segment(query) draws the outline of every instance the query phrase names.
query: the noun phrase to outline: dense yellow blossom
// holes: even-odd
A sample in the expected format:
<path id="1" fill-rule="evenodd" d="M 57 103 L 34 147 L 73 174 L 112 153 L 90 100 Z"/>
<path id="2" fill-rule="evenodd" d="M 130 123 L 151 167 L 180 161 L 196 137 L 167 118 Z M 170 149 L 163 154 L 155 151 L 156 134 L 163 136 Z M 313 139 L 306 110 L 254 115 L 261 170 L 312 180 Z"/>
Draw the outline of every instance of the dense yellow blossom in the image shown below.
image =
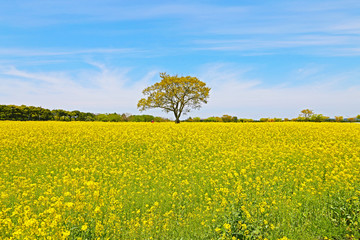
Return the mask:
<path id="1" fill-rule="evenodd" d="M 358 214 L 360 210 L 360 124 L 314 123 L 153 123 L 23 122 L 6 122 L 0 122 L 0 239 L 254 239 L 326 239 L 355 239 L 360 237 Z"/>

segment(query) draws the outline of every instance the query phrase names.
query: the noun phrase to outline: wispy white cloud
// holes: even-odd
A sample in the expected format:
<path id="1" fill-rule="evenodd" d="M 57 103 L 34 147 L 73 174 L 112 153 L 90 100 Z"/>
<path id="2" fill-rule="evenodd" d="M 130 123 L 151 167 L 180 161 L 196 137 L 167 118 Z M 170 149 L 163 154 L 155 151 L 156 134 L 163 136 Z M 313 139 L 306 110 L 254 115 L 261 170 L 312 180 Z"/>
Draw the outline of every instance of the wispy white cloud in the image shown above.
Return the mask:
<path id="1" fill-rule="evenodd" d="M 158 1 L 130 1 L 132 2 L 110 0 L 104 1 L 83 0 L 73 1 L 64 0 L 62 1 L 21 1 L 17 4 L 7 3 L 1 3 L 2 10 L 2 20 L 12 25 L 39 26 L 59 24 L 107 21 L 141 20 L 163 18 L 179 18 L 186 17 L 207 19 L 214 16 L 214 14 L 238 14 L 245 11 L 246 7 L 234 6 L 221 6 L 208 4 L 192 3 L 182 3 Z"/>
<path id="2" fill-rule="evenodd" d="M 342 53 L 337 52 L 336 49 L 355 49 L 359 47 L 360 39 L 359 35 L 360 29 L 358 12 L 360 9 L 360 2 L 350 1 L 325 1 L 321 3 L 298 1 L 286 2 L 282 1 L 259 5 L 251 5 L 244 14 L 232 15 L 216 15 L 212 24 L 205 24 L 208 22 L 197 22 L 195 25 L 200 34 L 194 35 L 193 46 L 195 50 L 210 51 L 235 51 L 246 54 L 255 52 L 260 53 L 267 54 L 270 52 L 277 54 L 282 50 L 289 51 L 296 54 L 303 53 L 308 55 L 335 56 L 342 54 L 343 56 L 352 55 L 358 55 L 357 51 L 346 51 Z M 297 51 L 296 48 L 301 48 L 301 51 Z"/>
<path id="3" fill-rule="evenodd" d="M 15 48 L 0 48 L 0 55 L 6 56 L 10 55 L 11 56 L 22 56 L 26 57 L 37 56 L 58 56 L 75 55 L 98 54 L 125 54 L 140 53 L 144 53 L 145 51 L 143 50 L 127 48 L 103 48 L 83 49 L 67 50 L 45 49 L 35 49 Z"/>
<path id="4" fill-rule="evenodd" d="M 305 37 L 303 36 L 296 39 L 290 39 L 274 40 L 270 39 L 266 40 L 230 40 L 202 40 L 195 41 L 202 46 L 196 49 L 203 50 L 244 50 L 267 49 L 272 49 L 289 48 L 309 46 L 320 46 L 337 45 L 341 45 L 345 43 L 347 37 L 338 36 L 340 37 L 322 37 L 318 38 L 314 37 Z"/>
<path id="5" fill-rule="evenodd" d="M 41 106 L 52 108 L 79 109 L 85 111 L 101 112 L 108 111 L 136 112 L 136 106 L 137 102 L 140 98 L 141 92 L 152 80 L 155 76 L 155 72 L 151 71 L 145 74 L 142 78 L 137 81 L 130 81 L 128 75 L 129 69 L 111 68 L 99 63 L 91 63 L 97 67 L 95 70 L 86 70 L 80 71 L 74 75 L 68 72 L 32 72 L 20 70 L 15 67 L 4 68 L 0 69 L 0 102 L 4 104 L 21 104 Z"/>
<path id="6" fill-rule="evenodd" d="M 312 1 L 304 1 L 298 0 L 300 1 L 290 1 L 282 2 L 282 5 L 284 9 L 289 11 L 296 12 L 314 12 L 335 11 L 342 10 L 346 9 L 351 10 L 355 8 L 359 8 L 360 6 L 360 2 L 356 0 L 347 0 L 339 1 L 335 0 L 319 1 L 318 2 Z"/>
<path id="7" fill-rule="evenodd" d="M 210 101 L 199 114 L 193 113 L 193 116 L 199 115 L 205 117 L 210 115 L 229 114 L 241 117 L 248 117 L 257 119 L 263 117 L 296 117 L 302 109 L 307 108 L 314 109 L 316 113 L 321 113 L 332 117 L 335 115 L 352 116 L 357 114 L 356 110 L 360 104 L 359 93 L 360 95 L 360 83 L 347 85 L 347 82 L 360 77 L 360 71 L 340 73 L 334 76 L 329 75 L 324 75 L 325 72 L 312 66 L 308 69 L 302 68 L 300 75 L 303 73 L 309 77 L 310 75 L 314 78 L 312 82 L 308 82 L 293 84 L 289 84 L 285 78 L 281 84 L 274 86 L 269 86 L 263 85 L 261 81 L 254 79 L 250 79 L 246 77 L 246 71 L 242 71 L 237 68 L 231 67 L 221 64 L 214 64 L 202 69 L 200 76 L 216 86 L 212 89 Z M 299 75 L 294 72 L 295 79 Z"/>
<path id="8" fill-rule="evenodd" d="M 309 79 L 310 77 L 317 76 L 317 74 L 321 73 L 325 67 L 326 66 L 320 66 L 312 64 L 307 64 L 307 66 L 303 67 L 301 67 L 295 70 L 296 71 L 291 74 L 293 75 L 295 79 L 303 80 L 305 79 Z"/>
<path id="9" fill-rule="evenodd" d="M 358 48 L 360 40 L 360 36 L 338 35 L 327 35 L 311 34 L 293 35 L 274 35 L 270 37 L 263 38 L 251 37 L 233 37 L 222 39 L 202 39 L 194 40 L 194 50 L 207 51 L 211 50 L 214 51 L 237 51 L 245 53 L 250 53 L 261 52 L 265 54 L 270 52 L 277 53 L 282 50 L 291 51 L 294 53 L 303 53 L 313 55 L 327 55 L 336 56 L 340 54 L 347 55 L 359 55 Z M 301 51 L 297 51 L 296 49 L 301 49 Z"/>
<path id="10" fill-rule="evenodd" d="M 74 23 L 88 24 L 106 22 L 119 23 L 144 23 L 143 30 L 140 24 L 138 31 L 143 33 L 145 39 L 148 25 L 145 21 L 155 19 L 157 23 L 168 23 L 156 29 L 166 35 L 166 32 L 176 33 L 176 50 L 180 51 L 184 48 L 188 50 L 219 51 L 241 51 L 244 55 L 277 53 L 280 49 L 306 48 L 306 54 L 325 55 L 323 54 L 338 56 L 335 48 L 354 49 L 359 48 L 360 19 L 356 11 L 360 9 L 360 5 L 357 1 L 351 0 L 337 1 L 329 0 L 322 2 L 300 1 L 283 1 L 259 4 L 255 3 L 244 3 L 232 2 L 228 3 L 212 2 L 192 2 L 186 1 L 181 3 L 174 1 L 170 3 L 165 1 L 117 1 L 113 0 L 99 1 L 86 0 L 72 1 L 46 1 L 35 0 L 31 1 L 0 2 L 0 18 L 3 24 L 7 25 L 26 26 L 32 25 L 36 27 L 46 25 L 64 25 Z M 42 56 L 88 54 L 108 54 L 141 52 L 141 50 L 129 48 L 96 48 L 90 49 L 63 51 L 46 50 L 40 51 L 16 49 L 0 49 L 0 55 L 29 56 Z M 172 48 L 168 45 L 169 41 L 164 41 L 158 52 Z M 358 55 L 356 51 L 343 52 L 343 56 L 352 55 Z M 152 49 L 144 42 L 141 49 Z M 115 31 L 117 28 L 112 28 L 108 31 Z M 162 41 L 160 38 L 152 41 Z"/>
<path id="11" fill-rule="evenodd" d="M 336 47 L 329 49 L 325 48 L 321 50 L 318 51 L 318 54 L 324 56 L 344 56 L 342 57 L 350 56 L 348 57 L 355 56 L 360 56 L 360 47 Z"/>

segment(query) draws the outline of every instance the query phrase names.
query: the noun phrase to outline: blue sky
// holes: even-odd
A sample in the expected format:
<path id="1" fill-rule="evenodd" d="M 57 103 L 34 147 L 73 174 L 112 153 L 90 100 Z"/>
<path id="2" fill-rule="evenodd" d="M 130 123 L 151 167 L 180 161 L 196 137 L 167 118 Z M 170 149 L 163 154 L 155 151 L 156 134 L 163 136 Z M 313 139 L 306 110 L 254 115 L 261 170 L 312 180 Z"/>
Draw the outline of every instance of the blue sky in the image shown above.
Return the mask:
<path id="1" fill-rule="evenodd" d="M 33 105 L 53 109 L 58 108 L 96 112 L 111 112 L 139 114 L 136 105 L 144 88 L 160 80 L 159 72 L 195 76 L 212 87 L 209 103 L 199 111 L 195 110 L 183 118 L 199 116 L 206 117 L 227 114 L 245 118 L 276 117 L 297 117 L 302 109 L 307 108 L 331 117 L 338 115 L 352 117 L 360 113 L 360 0 L 290 1 L 255 1 L 180 1 L 58 0 L 13 0 L 0 2 L 0 104 Z M 143 113 L 173 117 L 158 110 L 152 110 Z"/>

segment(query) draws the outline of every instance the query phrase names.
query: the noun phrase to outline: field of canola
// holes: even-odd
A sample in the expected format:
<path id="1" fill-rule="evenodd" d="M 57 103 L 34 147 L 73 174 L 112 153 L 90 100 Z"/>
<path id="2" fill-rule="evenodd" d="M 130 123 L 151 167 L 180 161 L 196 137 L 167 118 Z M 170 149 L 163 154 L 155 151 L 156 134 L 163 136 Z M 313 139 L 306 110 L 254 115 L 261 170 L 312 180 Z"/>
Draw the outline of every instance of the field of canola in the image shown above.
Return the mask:
<path id="1" fill-rule="evenodd" d="M 360 124 L 316 123 L 202 123 L 153 123 L 21 122 L 0 122 L 0 239 L 317 239 L 360 239 Z"/>

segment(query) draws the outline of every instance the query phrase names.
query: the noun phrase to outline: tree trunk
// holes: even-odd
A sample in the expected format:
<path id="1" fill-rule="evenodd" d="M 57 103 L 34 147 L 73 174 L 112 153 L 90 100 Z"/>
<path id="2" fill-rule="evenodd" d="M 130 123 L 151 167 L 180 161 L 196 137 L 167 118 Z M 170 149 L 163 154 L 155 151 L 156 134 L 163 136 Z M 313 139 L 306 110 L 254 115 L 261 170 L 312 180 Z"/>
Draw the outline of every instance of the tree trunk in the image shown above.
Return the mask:
<path id="1" fill-rule="evenodd" d="M 179 117 L 180 119 L 180 114 L 178 114 L 178 113 L 175 109 L 174 111 L 174 115 L 176 120 L 175 121 L 176 124 L 179 124 L 180 122 Z"/>

